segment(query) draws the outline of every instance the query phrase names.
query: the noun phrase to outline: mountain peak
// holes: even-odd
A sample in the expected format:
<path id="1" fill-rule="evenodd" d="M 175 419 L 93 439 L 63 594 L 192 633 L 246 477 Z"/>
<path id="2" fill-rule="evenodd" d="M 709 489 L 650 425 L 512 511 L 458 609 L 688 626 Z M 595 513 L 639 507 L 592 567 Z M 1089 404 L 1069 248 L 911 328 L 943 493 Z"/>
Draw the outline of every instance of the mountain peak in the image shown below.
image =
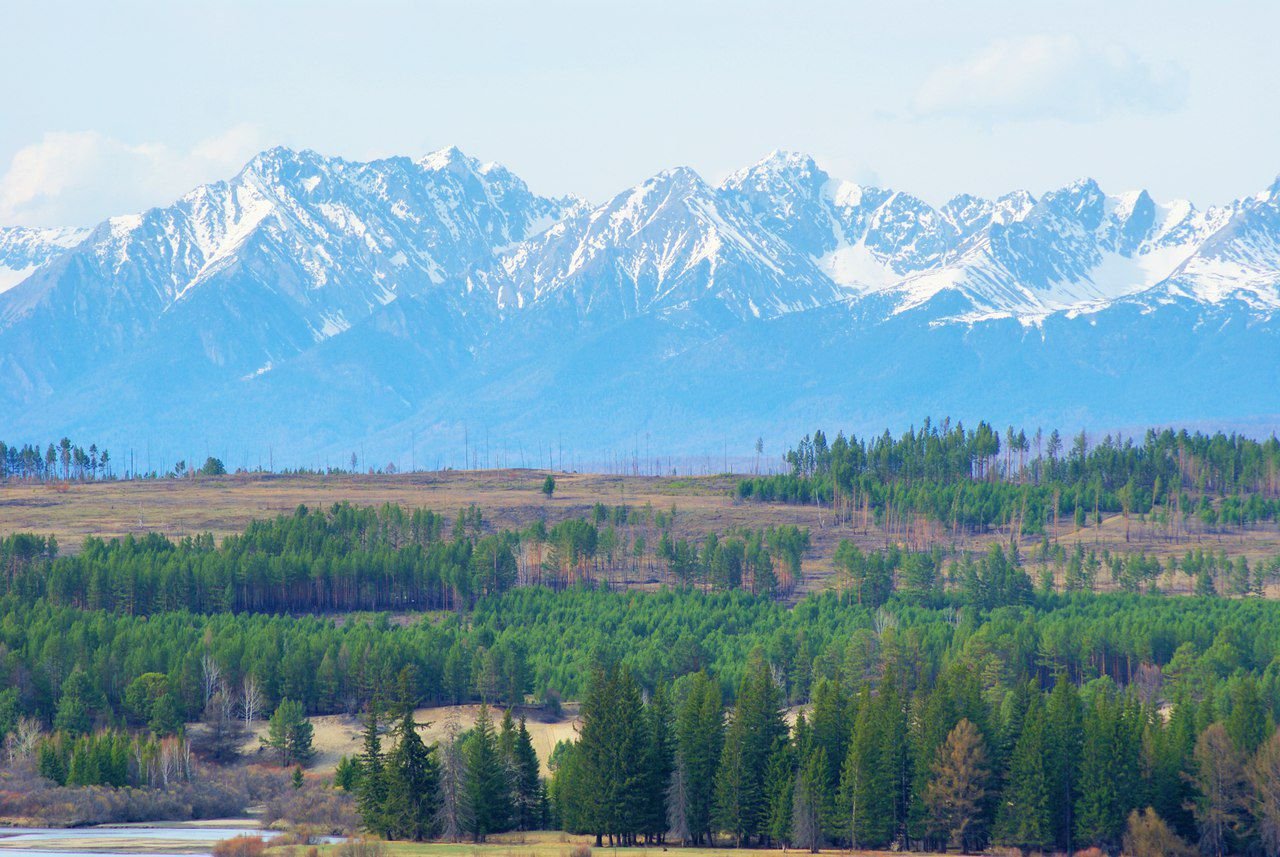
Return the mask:
<path id="1" fill-rule="evenodd" d="M 818 168 L 812 156 L 804 153 L 780 149 L 776 149 L 748 169 L 764 168 L 785 169 L 814 171 Z"/>
<path id="2" fill-rule="evenodd" d="M 479 169 L 479 163 L 466 155 L 454 144 L 429 153 L 421 158 L 418 163 L 426 169 L 439 171 L 466 168 L 474 171 Z"/>
<path id="3" fill-rule="evenodd" d="M 706 182 L 698 172 L 689 166 L 678 166 L 664 169 L 653 175 L 643 183 L 642 188 L 647 189 L 671 188 L 687 192 L 700 191 L 706 187 Z"/>

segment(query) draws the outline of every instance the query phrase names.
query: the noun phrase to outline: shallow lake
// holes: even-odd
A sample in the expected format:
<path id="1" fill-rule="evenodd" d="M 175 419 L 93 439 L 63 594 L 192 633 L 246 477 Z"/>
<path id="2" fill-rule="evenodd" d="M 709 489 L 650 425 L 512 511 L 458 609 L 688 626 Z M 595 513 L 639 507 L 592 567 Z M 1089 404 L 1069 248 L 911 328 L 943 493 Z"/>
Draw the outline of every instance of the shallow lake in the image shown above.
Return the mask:
<path id="1" fill-rule="evenodd" d="M 274 833 L 251 828 L 227 827 L 197 827 L 102 826 L 70 829 L 22 828 L 0 828 L 0 857 L 88 857 L 105 854 L 145 857 L 182 857 L 210 853 L 216 842 L 242 835 L 258 835 L 269 839 Z"/>

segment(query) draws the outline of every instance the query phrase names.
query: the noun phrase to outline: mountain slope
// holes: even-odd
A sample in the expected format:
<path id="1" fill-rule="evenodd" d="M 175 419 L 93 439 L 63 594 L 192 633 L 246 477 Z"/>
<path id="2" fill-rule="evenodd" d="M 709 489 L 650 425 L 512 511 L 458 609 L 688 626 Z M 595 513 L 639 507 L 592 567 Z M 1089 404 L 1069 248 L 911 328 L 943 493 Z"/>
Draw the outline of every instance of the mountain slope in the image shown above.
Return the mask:
<path id="1" fill-rule="evenodd" d="M 807 156 L 778 152 L 712 186 L 687 167 L 667 170 L 597 205 L 538 196 L 506 169 L 447 149 L 422 157 L 353 162 L 276 148 L 256 156 L 235 178 L 199 187 L 170 206 L 108 221 L 87 232 L 0 231 L 0 263 L 29 274 L 0 295 L 0 438 L 76 435 L 119 446 L 145 439 L 176 459 L 209 444 L 240 449 L 249 464 L 268 446 L 277 462 L 344 461 L 355 443 L 389 459 L 417 437 L 426 449 L 482 426 L 505 444 L 534 447 L 556 438 L 597 454 L 643 434 L 670 452 L 694 452 L 740 436 L 781 439 L 824 422 L 875 428 L 932 414 L 1115 428 L 1164 420 L 1273 424 L 1280 404 L 1280 184 L 1227 206 L 1200 211 L 1187 202 L 1159 203 L 1144 191 L 1113 195 L 1086 179 L 1036 197 L 1019 191 L 992 200 L 960 195 L 937 208 L 910 194 L 835 180 Z"/>
<path id="2" fill-rule="evenodd" d="M 84 239 L 89 233 L 88 229 L 36 228 L 16 227 L 0 227 L 0 293 L 7 291 Z"/>
<path id="3" fill-rule="evenodd" d="M 346 329 L 403 294 L 417 294 L 436 287 L 474 265 L 490 261 L 497 248 L 528 237 L 555 220 L 570 202 L 537 197 L 505 169 L 472 161 L 453 148 L 416 161 L 401 157 L 361 164 L 276 148 L 255 157 L 235 179 L 199 187 L 174 205 L 107 221 L 81 244 L 0 297 L 0 370 L 8 370 L 9 382 L 0 379 L 0 391 L 21 402 L 52 393 L 86 369 L 115 360 L 138 361 L 140 351 L 164 360 L 166 352 L 182 354 L 194 372 L 229 379 L 263 371 Z"/>

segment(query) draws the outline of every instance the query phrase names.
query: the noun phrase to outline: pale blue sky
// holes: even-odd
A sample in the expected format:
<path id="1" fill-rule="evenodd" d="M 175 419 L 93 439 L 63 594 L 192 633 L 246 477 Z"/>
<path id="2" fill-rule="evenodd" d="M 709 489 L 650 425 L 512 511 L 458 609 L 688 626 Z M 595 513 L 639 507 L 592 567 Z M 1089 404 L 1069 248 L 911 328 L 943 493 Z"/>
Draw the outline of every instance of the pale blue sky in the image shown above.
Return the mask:
<path id="1" fill-rule="evenodd" d="M 1159 198 L 1188 197 L 1202 205 L 1256 192 L 1280 173 L 1280 50 L 1280 3 L 992 2 L 981 3 L 731 2 L 489 2 L 65 3 L 0 1 L 0 222 L 82 223 L 168 201 L 201 181 L 230 176 L 253 151 L 277 143 L 355 158 L 424 152 L 453 143 L 482 160 L 501 160 L 542 193 L 576 192 L 598 201 L 664 167 L 687 163 L 714 181 L 777 148 L 807 151 L 838 176 L 911 191 L 936 204 L 961 191 L 992 195 L 1023 186 L 1037 193 L 1089 174 L 1111 192 L 1146 186 Z"/>

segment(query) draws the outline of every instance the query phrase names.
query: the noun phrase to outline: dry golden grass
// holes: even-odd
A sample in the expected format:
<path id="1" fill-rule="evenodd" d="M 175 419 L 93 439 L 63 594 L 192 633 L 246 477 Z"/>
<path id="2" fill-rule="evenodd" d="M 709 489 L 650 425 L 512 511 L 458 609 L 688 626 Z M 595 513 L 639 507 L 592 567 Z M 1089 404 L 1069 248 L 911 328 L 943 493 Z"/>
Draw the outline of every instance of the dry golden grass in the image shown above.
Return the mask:
<path id="1" fill-rule="evenodd" d="M 240 475 L 212 478 L 58 485 L 0 484 L 0 534 L 25 531 L 56 535 L 64 552 L 74 552 L 86 536 L 112 537 L 155 532 L 174 538 L 211 531 L 217 538 L 243 529 L 250 520 L 292 512 L 300 503 L 319 508 L 343 501 L 358 505 L 397 504 L 431 509 L 451 517 L 473 503 L 481 508 L 486 520 L 497 527 L 522 527 L 541 517 L 552 523 L 565 518 L 587 516 L 595 502 L 677 511 L 676 534 L 693 537 L 734 528 L 789 524 L 810 528 L 813 547 L 804 564 L 805 579 L 796 595 L 828 588 L 832 579 L 832 554 L 841 539 L 850 538 L 869 550 L 902 540 L 875 527 L 833 526 L 830 510 L 821 507 L 739 502 L 733 497 L 736 476 L 674 477 L 558 474 L 554 499 L 545 499 L 539 490 L 546 471 L 494 470 L 369 476 L 302 476 Z M 1125 522 L 1119 515 L 1105 519 L 1101 527 L 1076 531 L 1067 519 L 1053 535 L 1069 548 L 1079 541 L 1091 548 L 1116 552 L 1143 551 L 1157 557 L 1180 556 L 1196 546 L 1248 557 L 1251 563 L 1280 554 L 1280 527 L 1265 525 L 1235 534 L 1205 534 L 1175 543 L 1156 538 L 1134 519 L 1130 541 L 1125 541 Z M 1009 539 L 1000 533 L 954 539 L 939 528 L 922 526 L 906 547 L 925 547 L 927 530 L 939 545 L 981 550 L 993 541 Z M 1022 540 L 1024 557 L 1038 540 Z"/>

